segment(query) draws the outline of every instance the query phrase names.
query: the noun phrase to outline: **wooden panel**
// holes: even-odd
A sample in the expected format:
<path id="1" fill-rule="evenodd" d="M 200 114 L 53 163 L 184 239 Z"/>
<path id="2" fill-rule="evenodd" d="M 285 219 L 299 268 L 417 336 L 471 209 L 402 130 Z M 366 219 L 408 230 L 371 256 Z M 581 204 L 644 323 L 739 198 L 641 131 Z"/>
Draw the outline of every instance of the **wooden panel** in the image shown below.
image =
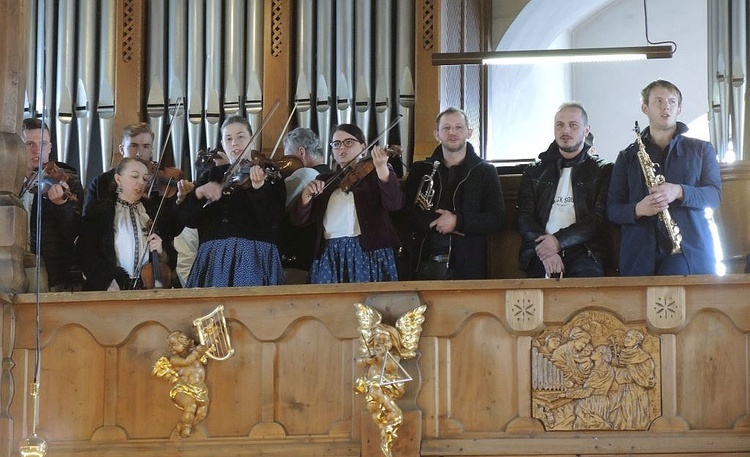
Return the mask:
<path id="1" fill-rule="evenodd" d="M 379 433 L 365 409 L 365 400 L 352 391 L 352 380 L 363 373 L 353 362 L 359 337 L 353 303 L 366 302 L 381 309 L 388 320 L 417 303 L 427 304 L 419 358 L 404 365 L 414 378 L 399 402 L 405 417 L 393 455 L 454 456 L 547 455 L 740 455 L 750 453 L 750 400 L 746 389 L 750 382 L 747 342 L 750 337 L 750 276 L 672 277 L 421 282 L 99 293 L 43 294 L 41 431 L 56 456 L 199 456 L 230 455 L 378 456 Z M 530 414 L 530 341 L 544 330 L 559 327 L 592 310 L 607 314 L 627 327 L 645 329 L 664 345 L 662 357 L 654 357 L 662 375 L 663 414 L 648 431 L 547 432 Z M 170 384 L 151 376 L 152 363 L 167 352 L 165 337 L 172 330 L 188 330 L 193 319 L 206 314 L 218 304 L 224 304 L 236 355 L 224 362 L 210 361 L 206 369 L 211 401 L 208 418 L 187 439 L 178 439 L 172 430 L 180 414 L 169 397 Z M 35 298 L 31 295 L 13 296 L 18 335 L 13 353 L 16 395 L 9 411 L 17 424 L 28 424 L 30 413 L 28 385 L 31 372 Z M 510 321 L 505 297 L 528 297 L 540 307 L 529 319 L 540 319 L 540 326 Z M 685 307 L 676 323 L 655 322 L 648 308 L 669 293 L 676 293 L 676 306 Z M 11 443 L 18 443 L 29 430 L 19 425 L 12 432 Z"/>

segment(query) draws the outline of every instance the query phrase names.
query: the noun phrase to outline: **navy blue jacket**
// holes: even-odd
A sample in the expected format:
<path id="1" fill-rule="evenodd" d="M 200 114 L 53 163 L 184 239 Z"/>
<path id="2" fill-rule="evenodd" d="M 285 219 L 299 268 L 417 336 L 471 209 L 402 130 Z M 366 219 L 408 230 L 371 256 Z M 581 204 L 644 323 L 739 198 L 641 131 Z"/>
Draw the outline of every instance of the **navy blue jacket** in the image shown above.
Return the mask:
<path id="1" fill-rule="evenodd" d="M 682 185 L 684 198 L 671 203 L 669 209 L 672 218 L 678 226 L 682 235 L 681 247 L 691 274 L 716 274 L 716 258 L 708 222 L 705 216 L 705 208 L 718 208 L 721 200 L 721 181 L 716 152 L 710 143 L 681 135 L 688 130 L 685 124 L 677 122 L 677 131 L 666 150 L 663 169 L 657 169 L 656 173 L 664 175 L 666 182 Z M 656 225 L 659 221 L 657 216 L 635 218 L 635 205 L 649 194 L 637 155 L 638 145 L 634 142 L 618 155 L 614 168 L 608 196 L 608 216 L 611 221 L 621 226 L 620 274 L 624 276 L 654 275 L 656 258 Z M 643 130 L 642 139 L 650 156 L 659 147 L 650 142 L 650 127 Z"/>

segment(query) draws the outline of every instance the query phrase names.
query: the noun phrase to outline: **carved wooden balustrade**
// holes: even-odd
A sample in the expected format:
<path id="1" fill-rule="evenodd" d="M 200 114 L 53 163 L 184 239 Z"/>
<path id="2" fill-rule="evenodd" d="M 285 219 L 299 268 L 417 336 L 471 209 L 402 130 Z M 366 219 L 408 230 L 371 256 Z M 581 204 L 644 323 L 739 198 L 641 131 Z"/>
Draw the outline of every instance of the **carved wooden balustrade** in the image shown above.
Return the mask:
<path id="1" fill-rule="evenodd" d="M 363 373 L 354 363 L 359 337 L 353 303 L 368 303 L 390 320 L 423 303 L 427 308 L 418 357 L 403 364 L 413 378 L 398 403 L 405 415 L 394 448 L 395 456 L 607 455 L 748 455 L 750 451 L 750 275 L 722 277 L 665 277 L 540 280 L 504 280 L 277 287 L 41 295 L 41 404 L 39 432 L 50 444 L 49 456 L 210 456 L 221 455 L 378 456 L 380 437 L 361 397 L 353 392 L 353 380 Z M 190 331 L 193 320 L 220 305 L 224 305 L 235 354 L 226 361 L 209 361 L 206 368 L 210 402 L 207 418 L 186 438 L 177 438 L 174 426 L 181 413 L 169 398 L 170 385 L 151 375 L 153 363 L 169 351 L 164 337 L 174 330 Z M 3 455 L 15 455 L 18 442 L 28 434 L 31 409 L 29 394 L 35 347 L 35 299 L 34 295 L 3 296 L 0 438 Z M 626 400 L 639 387 L 626 381 L 628 369 L 645 360 L 650 384 L 640 387 L 648 420 L 644 430 L 626 422 L 639 400 Z M 629 329 L 645 337 L 637 344 L 648 353 L 639 359 L 625 356 Z M 584 332 L 590 338 L 577 349 L 572 348 Z"/>

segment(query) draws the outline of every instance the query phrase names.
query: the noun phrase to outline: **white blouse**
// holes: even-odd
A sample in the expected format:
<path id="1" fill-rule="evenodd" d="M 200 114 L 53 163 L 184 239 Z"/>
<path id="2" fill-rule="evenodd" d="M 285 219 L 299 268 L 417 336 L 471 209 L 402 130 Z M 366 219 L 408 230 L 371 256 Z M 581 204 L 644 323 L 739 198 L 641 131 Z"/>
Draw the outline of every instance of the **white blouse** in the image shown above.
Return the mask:
<path id="1" fill-rule="evenodd" d="M 353 192 L 346 193 L 340 189 L 336 189 L 331 195 L 328 203 L 323 222 L 325 240 L 343 237 L 355 237 L 361 234 L 355 205 Z"/>
<path id="2" fill-rule="evenodd" d="M 146 227 L 150 226 L 151 221 L 143 205 L 139 202 L 131 204 L 118 198 L 115 206 L 114 229 L 115 251 L 118 265 L 126 271 L 131 278 L 137 277 L 140 270 L 136 271 L 136 265 L 142 266 L 150 260 L 147 254 L 147 243 L 148 231 Z"/>

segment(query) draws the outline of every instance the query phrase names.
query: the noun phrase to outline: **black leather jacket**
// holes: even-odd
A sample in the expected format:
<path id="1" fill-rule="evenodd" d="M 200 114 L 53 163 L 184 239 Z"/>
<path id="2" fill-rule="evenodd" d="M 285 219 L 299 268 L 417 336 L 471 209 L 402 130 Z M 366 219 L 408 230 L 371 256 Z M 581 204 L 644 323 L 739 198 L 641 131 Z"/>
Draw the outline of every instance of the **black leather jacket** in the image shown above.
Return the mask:
<path id="1" fill-rule="evenodd" d="M 606 214 L 606 204 L 609 184 L 613 165 L 597 156 L 588 155 L 589 146 L 585 145 L 583 151 L 571 161 L 573 168 L 571 174 L 576 222 L 554 234 L 560 243 L 563 251 L 582 243 L 600 263 L 610 243 Z M 518 193 L 517 211 L 518 221 L 518 230 L 522 239 L 519 257 L 520 268 L 525 270 L 535 255 L 535 239 L 544 234 L 557 188 L 562 161 L 557 144 L 553 142 L 547 150 L 539 155 L 539 162 L 529 166 L 524 172 Z"/>

